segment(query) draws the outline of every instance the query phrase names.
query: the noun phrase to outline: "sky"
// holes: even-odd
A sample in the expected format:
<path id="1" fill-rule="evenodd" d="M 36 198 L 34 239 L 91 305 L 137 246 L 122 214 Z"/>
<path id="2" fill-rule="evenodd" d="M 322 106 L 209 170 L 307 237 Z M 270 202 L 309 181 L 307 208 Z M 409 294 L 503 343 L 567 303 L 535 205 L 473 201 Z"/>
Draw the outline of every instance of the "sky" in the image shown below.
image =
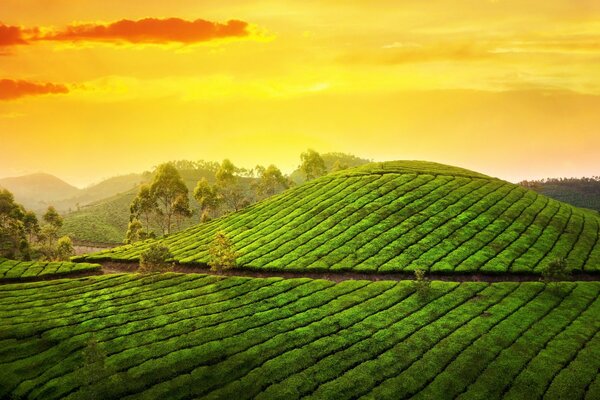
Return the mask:
<path id="1" fill-rule="evenodd" d="M 550 177 L 600 175 L 600 2 L 596 0 L 406 0 L 402 1 L 326 0 L 283 1 L 279 0 L 157 0 L 133 1 L 81 0 L 1 0 L 0 27 L 0 177 L 43 171 L 58 176 L 75 185 L 84 186 L 110 176 L 146 170 L 166 160 L 230 160 L 243 167 L 274 164 L 289 173 L 298 165 L 300 153 L 311 147 L 320 152 L 340 151 L 379 161 L 404 159 L 433 161 L 460 166 L 512 181 Z"/>

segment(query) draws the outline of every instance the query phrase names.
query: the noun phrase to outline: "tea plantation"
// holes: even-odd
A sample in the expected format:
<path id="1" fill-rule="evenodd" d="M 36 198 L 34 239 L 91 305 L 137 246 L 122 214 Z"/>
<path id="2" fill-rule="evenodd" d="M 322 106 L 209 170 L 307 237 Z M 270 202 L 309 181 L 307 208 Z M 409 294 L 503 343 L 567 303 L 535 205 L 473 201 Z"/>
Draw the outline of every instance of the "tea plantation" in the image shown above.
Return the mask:
<path id="1" fill-rule="evenodd" d="M 434 163 L 414 161 L 397 161 L 371 164 L 330 174 L 299 186 L 240 211 L 207 223 L 200 224 L 161 240 L 169 246 L 177 262 L 204 265 L 209 261 L 209 247 L 217 231 L 225 231 L 240 255 L 237 260 L 238 267 L 247 269 L 304 271 L 311 270 L 377 272 L 394 272 L 420 269 L 450 274 L 455 272 L 510 273 L 538 273 L 554 259 L 565 258 L 570 269 L 578 271 L 600 272 L 600 217 L 597 212 L 574 207 L 513 184 L 464 169 Z M 151 243 L 143 242 L 90 255 L 80 260 L 135 261 Z"/>
<path id="2" fill-rule="evenodd" d="M 101 266 L 97 264 L 64 262 L 44 262 L 16 261 L 0 258 L 0 281 L 17 280 L 35 280 L 35 279 L 86 272 L 100 272 Z"/>
<path id="3" fill-rule="evenodd" d="M 326 280 L 228 277 L 172 273 L 157 275 L 120 274 L 0 286 L 0 398 L 57 399 L 143 399 L 152 398 L 175 399 L 293 399 L 297 398 L 332 399 L 376 398 L 459 399 L 598 399 L 600 395 L 600 318 L 600 282 L 568 282 L 546 285 L 539 283 L 432 282 L 430 291 L 416 293 L 413 282 L 347 280 L 338 284 Z"/>

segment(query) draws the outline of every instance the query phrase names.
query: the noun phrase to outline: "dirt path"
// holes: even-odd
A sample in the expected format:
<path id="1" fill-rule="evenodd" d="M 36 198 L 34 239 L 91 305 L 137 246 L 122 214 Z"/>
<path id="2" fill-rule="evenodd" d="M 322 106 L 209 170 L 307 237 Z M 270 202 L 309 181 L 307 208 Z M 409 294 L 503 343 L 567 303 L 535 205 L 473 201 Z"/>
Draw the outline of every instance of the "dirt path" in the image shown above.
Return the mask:
<path id="1" fill-rule="evenodd" d="M 324 279 L 338 282 L 348 280 L 369 280 L 373 281 L 388 280 L 414 280 L 414 274 L 409 272 L 399 273 L 359 273 L 346 271 L 328 272 L 261 271 L 236 269 L 221 272 L 215 275 L 267 278 L 265 277 L 299 278 L 305 277 L 315 279 Z M 499 274 L 471 273 L 451 274 L 427 273 L 427 279 L 434 280 L 464 282 L 468 281 L 485 282 L 516 282 L 539 281 L 541 276 L 534 274 L 511 274 L 505 273 Z M 137 271 L 138 263 L 101 262 L 103 274 L 122 273 L 131 273 Z M 215 274 L 206 267 L 200 266 L 193 266 L 175 265 L 172 272 L 190 273 Z M 600 281 L 600 274 L 582 273 L 574 272 L 572 281 Z"/>

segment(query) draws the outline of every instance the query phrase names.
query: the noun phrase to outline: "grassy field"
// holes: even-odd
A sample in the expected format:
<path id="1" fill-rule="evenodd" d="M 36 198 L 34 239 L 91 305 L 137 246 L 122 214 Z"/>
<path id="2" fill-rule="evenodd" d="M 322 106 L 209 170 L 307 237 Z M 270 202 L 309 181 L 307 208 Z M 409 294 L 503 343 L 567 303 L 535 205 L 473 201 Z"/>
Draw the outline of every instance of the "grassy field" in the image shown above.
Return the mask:
<path id="1" fill-rule="evenodd" d="M 600 218 L 597 213 L 568 205 L 507 182 L 463 169 L 434 163 L 410 161 L 371 164 L 331 174 L 299 186 L 240 211 L 205 224 L 198 225 L 163 239 L 178 262 L 203 265 L 209 261 L 208 250 L 216 232 L 222 230 L 230 237 L 239 255 L 237 262 L 241 268 L 300 271 L 313 270 L 377 272 L 411 271 L 417 268 L 438 272 L 537 273 L 555 258 L 566 258 L 571 269 L 592 272 L 600 271 Z M 141 252 L 149 246 L 148 242 L 121 247 L 87 256 L 86 260 L 137 260 Z"/>
<path id="2" fill-rule="evenodd" d="M 8 280 L 15 279 L 22 280 L 73 274 L 74 273 L 99 271 L 101 266 L 97 264 L 64 262 L 44 262 L 22 261 L 16 261 L 0 258 L 0 280 Z"/>
<path id="3" fill-rule="evenodd" d="M 326 280 L 224 277 L 171 273 L 160 275 L 110 275 L 0 286 L 0 397 L 40 399 L 226 398 L 291 399 L 303 397 L 319 399 L 394 398 L 440 399 L 445 398 L 491 399 L 576 398 L 597 399 L 600 394 L 600 335 L 600 282 L 563 283 L 547 286 L 541 283 L 467 283 L 433 282 L 429 294 L 419 295 L 410 281 L 346 281 L 337 284 Z M 97 350 L 94 365 L 83 361 L 91 346 Z"/>

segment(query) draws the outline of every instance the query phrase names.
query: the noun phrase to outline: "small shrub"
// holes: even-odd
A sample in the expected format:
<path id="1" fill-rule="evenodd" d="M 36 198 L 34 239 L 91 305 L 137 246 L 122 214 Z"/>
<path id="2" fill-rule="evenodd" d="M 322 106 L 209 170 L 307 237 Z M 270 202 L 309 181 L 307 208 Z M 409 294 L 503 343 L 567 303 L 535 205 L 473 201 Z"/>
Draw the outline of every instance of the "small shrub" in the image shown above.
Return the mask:
<path id="1" fill-rule="evenodd" d="M 163 272 L 167 272 L 171 269 L 172 265 L 167 261 L 173 257 L 168 247 L 161 243 L 153 243 L 149 248 L 140 255 L 140 262 L 139 271 L 143 273 Z"/>
<path id="2" fill-rule="evenodd" d="M 562 258 L 557 258 L 549 263 L 541 272 L 542 276 L 541 280 L 547 285 L 555 292 L 559 295 L 563 294 L 562 289 L 564 285 L 561 285 L 560 281 L 567 281 L 571 279 L 571 271 L 568 267 L 566 259 Z"/>
<path id="3" fill-rule="evenodd" d="M 413 282 L 417 295 L 421 298 L 426 298 L 429 296 L 431 289 L 431 282 L 426 276 L 425 270 L 419 269 L 415 269 L 414 273 L 415 277 Z"/>
<path id="4" fill-rule="evenodd" d="M 557 258 L 549 263 L 541 272 L 542 276 L 542 280 L 547 283 L 552 282 L 563 281 L 571 279 L 571 271 L 568 267 L 566 259 L 562 258 Z"/>
<path id="5" fill-rule="evenodd" d="M 238 255 L 235 251 L 231 242 L 224 232 L 220 231 L 217 232 L 209 250 L 210 258 L 208 263 L 212 271 L 218 272 L 236 267 L 236 260 Z"/>

